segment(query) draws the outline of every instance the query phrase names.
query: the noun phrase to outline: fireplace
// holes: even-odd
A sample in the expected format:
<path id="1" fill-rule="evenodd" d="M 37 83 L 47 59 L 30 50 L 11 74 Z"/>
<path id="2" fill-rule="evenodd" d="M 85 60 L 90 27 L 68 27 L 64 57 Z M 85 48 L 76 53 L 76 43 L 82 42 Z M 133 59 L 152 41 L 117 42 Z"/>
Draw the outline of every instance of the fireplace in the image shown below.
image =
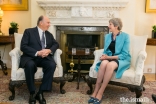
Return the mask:
<path id="1" fill-rule="evenodd" d="M 70 64 L 66 63 L 71 61 L 69 57 L 66 56 L 65 51 L 67 50 L 67 46 L 70 46 L 68 47 L 69 51 L 72 47 L 76 47 L 80 49 L 88 47 L 94 49 L 94 47 L 103 48 L 103 42 L 104 38 L 103 38 L 106 33 L 108 33 L 108 29 L 106 26 L 108 25 L 108 21 L 112 18 L 116 17 L 120 17 L 120 11 L 125 8 L 129 1 L 130 0 L 37 0 L 38 5 L 45 10 L 45 14 L 50 18 L 51 24 L 49 30 L 52 34 L 53 32 L 54 38 L 60 43 L 60 47 L 63 51 L 62 58 L 63 69 L 68 69 L 66 66 Z M 88 60 L 86 60 L 87 64 L 92 64 L 93 62 L 93 58 Z M 75 39 L 70 40 L 71 38 L 75 38 L 81 40 L 81 42 L 77 41 L 72 41 Z M 87 40 L 84 38 L 89 38 L 90 40 L 85 41 L 85 46 L 82 46 L 84 42 L 82 41 Z M 77 62 L 75 59 L 73 61 Z M 96 39 L 96 41 L 94 40 L 92 39 Z M 80 43 L 79 45 L 76 43 Z"/>
<path id="2" fill-rule="evenodd" d="M 107 32 L 108 34 L 108 27 L 106 26 L 57 26 L 56 29 L 57 29 L 56 32 L 57 35 L 56 39 L 60 44 L 60 48 L 62 51 L 63 52 L 61 57 L 64 70 L 66 70 L 70 69 L 69 64 L 71 61 L 71 56 L 66 54 L 67 52 L 72 50 L 72 48 L 76 48 L 77 51 L 85 51 L 86 48 L 90 50 L 92 53 L 95 49 L 99 49 L 103 48 L 104 44 L 104 36 Z M 93 63 L 94 59 L 94 55 L 91 55 L 87 57 L 81 57 L 81 61 L 82 67 L 80 67 L 84 70 L 89 68 Z M 73 60 L 75 64 L 79 63 L 77 57 L 73 57 Z M 77 66 L 77 65 L 75 65 L 75 69 Z"/>

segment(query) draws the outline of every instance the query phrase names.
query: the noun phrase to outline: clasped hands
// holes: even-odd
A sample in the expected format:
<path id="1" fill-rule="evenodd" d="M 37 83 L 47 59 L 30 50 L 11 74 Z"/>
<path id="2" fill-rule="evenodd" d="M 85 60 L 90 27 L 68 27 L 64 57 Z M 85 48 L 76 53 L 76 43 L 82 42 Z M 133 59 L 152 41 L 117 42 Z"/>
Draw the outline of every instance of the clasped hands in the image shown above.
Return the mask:
<path id="1" fill-rule="evenodd" d="M 111 60 L 111 56 L 110 56 L 103 54 L 100 58 L 101 62 L 103 60 Z"/>
<path id="2" fill-rule="evenodd" d="M 43 58 L 48 56 L 51 52 L 51 50 L 49 49 L 43 49 L 39 51 L 38 50 L 37 56 L 39 56 Z"/>

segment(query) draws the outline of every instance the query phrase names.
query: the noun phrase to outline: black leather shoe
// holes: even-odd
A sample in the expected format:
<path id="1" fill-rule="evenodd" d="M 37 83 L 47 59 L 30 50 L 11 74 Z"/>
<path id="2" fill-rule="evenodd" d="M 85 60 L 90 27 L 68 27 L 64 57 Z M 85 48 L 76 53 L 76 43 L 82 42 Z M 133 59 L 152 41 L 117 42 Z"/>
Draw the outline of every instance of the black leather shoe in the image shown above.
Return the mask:
<path id="1" fill-rule="evenodd" d="M 44 98 L 43 94 L 36 94 L 35 99 L 39 101 L 39 104 L 46 104 L 46 100 Z"/>
<path id="2" fill-rule="evenodd" d="M 31 94 L 29 98 L 29 104 L 36 104 L 36 99 L 34 98 L 34 94 Z"/>
<path id="3" fill-rule="evenodd" d="M 152 94 L 152 98 L 155 103 L 156 103 L 156 95 L 154 94 Z"/>

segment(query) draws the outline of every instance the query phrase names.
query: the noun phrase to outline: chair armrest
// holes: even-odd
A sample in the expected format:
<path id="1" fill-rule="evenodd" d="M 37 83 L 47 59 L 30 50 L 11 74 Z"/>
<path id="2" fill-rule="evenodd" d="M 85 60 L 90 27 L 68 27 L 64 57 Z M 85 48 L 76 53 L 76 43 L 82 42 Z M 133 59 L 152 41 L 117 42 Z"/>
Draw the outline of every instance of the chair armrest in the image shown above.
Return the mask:
<path id="1" fill-rule="evenodd" d="M 135 66 L 135 82 L 138 83 L 136 82 L 140 83 L 142 78 L 144 66 L 144 63 L 147 56 L 147 53 L 144 51 L 140 51 L 140 53 L 138 55 L 137 60 Z"/>
<path id="2" fill-rule="evenodd" d="M 60 55 L 62 54 L 62 50 L 58 49 L 57 49 L 54 54 L 54 60 L 58 66 L 62 66 Z"/>
<path id="3" fill-rule="evenodd" d="M 94 61 L 91 67 L 90 66 L 89 76 L 93 78 L 97 78 L 97 72 L 93 69 L 95 69 L 96 65 L 100 60 L 100 56 L 101 57 L 103 53 L 103 49 L 98 49 L 100 50 L 95 50 L 94 53 L 95 58 L 94 56 Z"/>
<path id="4" fill-rule="evenodd" d="M 100 61 L 100 57 L 101 57 L 103 53 L 103 49 L 98 49 L 100 50 L 95 50 L 94 53 L 95 58 L 94 56 L 94 62 L 92 66 L 90 66 L 95 68 L 96 64 Z"/>
<path id="5" fill-rule="evenodd" d="M 60 57 L 62 53 L 62 50 L 58 49 L 57 49 L 54 54 L 54 61 L 55 61 L 58 68 L 61 72 L 62 73 L 63 73 L 63 69 L 61 61 L 61 57 Z"/>
<path id="6" fill-rule="evenodd" d="M 11 57 L 11 62 L 12 66 L 11 71 L 11 79 L 13 80 L 17 80 L 15 79 L 16 77 L 16 71 L 18 70 L 20 61 L 20 56 L 21 58 L 22 53 L 18 47 L 15 48 L 9 52 L 9 54 Z"/>

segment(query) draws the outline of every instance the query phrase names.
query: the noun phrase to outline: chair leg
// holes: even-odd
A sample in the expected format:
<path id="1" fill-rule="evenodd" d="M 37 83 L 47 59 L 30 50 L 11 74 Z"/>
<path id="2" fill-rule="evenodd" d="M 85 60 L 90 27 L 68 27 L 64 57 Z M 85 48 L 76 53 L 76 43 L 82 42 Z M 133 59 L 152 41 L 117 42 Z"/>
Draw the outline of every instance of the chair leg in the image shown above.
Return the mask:
<path id="1" fill-rule="evenodd" d="M 55 77 L 54 79 L 53 77 L 53 82 L 58 83 L 60 83 L 60 93 L 63 94 L 65 93 L 65 89 L 64 91 L 63 86 L 65 85 L 65 81 L 64 77 Z"/>
<path id="2" fill-rule="evenodd" d="M 91 89 L 87 91 L 87 94 L 90 94 L 88 95 L 92 94 L 93 90 L 93 86 L 92 85 L 94 81 L 93 80 L 90 76 L 87 80 L 86 78 L 87 84 L 89 87 Z"/>
<path id="3" fill-rule="evenodd" d="M 139 99 L 142 95 L 143 87 L 138 87 L 135 89 L 136 97 L 136 104 L 141 104 L 141 102 L 139 102 Z"/>
<path id="4" fill-rule="evenodd" d="M 66 91 L 63 89 L 63 87 L 65 84 L 66 83 L 63 77 L 62 77 L 60 81 L 60 92 L 61 94 L 65 94 Z"/>
<path id="5" fill-rule="evenodd" d="M 1 55 L 0 57 L 0 64 L 3 72 L 6 76 L 8 74 L 6 64 L 2 62 L 4 61 L 1 60 Z"/>
<path id="6" fill-rule="evenodd" d="M 131 92 L 135 92 L 136 96 L 136 104 L 141 104 L 141 102 L 139 102 L 139 99 L 142 95 L 142 91 L 145 91 L 145 87 L 143 87 L 143 85 L 145 82 L 145 76 L 143 74 L 141 85 L 139 86 L 130 86 L 128 87 Z"/>
<path id="7" fill-rule="evenodd" d="M 9 85 L 9 90 L 10 90 L 12 94 L 9 98 L 9 100 L 14 100 L 15 96 L 15 87 L 19 87 L 23 85 L 24 81 L 14 81 L 10 80 Z"/>
<path id="8" fill-rule="evenodd" d="M 12 100 L 14 100 L 15 96 L 15 86 L 11 80 L 10 79 L 9 86 L 9 90 L 10 90 L 12 94 L 9 98 L 10 102 Z"/>
<path id="9" fill-rule="evenodd" d="M 136 98 L 140 98 L 142 95 L 142 91 L 145 91 L 145 87 L 143 87 L 143 83 L 144 84 L 146 79 L 145 78 L 144 74 L 142 78 L 142 83 L 140 87 L 136 87 L 135 91 L 136 95 Z M 141 102 L 136 102 L 136 104 L 141 104 Z"/>

